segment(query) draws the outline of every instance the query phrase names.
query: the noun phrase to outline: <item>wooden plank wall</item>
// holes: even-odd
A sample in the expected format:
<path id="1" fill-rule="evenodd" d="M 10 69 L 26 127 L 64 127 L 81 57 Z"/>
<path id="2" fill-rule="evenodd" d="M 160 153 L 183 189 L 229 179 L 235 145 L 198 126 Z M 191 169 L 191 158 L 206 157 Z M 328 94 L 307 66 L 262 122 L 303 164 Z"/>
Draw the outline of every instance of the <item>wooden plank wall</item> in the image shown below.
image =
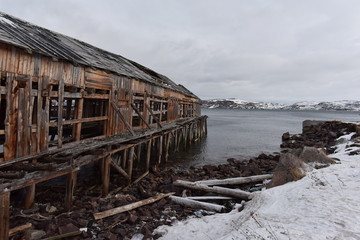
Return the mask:
<path id="1" fill-rule="evenodd" d="M 6 78 L 6 86 L 0 86 L 2 91 L 2 99 L 6 99 L 6 109 L 5 130 L 0 130 L 0 134 L 5 134 L 4 151 L 4 159 L 0 158 L 0 161 L 41 152 L 53 146 L 61 147 L 65 142 L 62 138 L 64 129 L 72 128 L 71 141 L 80 141 L 84 125 L 93 122 L 98 124 L 103 123 L 103 133 L 98 136 L 103 137 L 123 132 L 128 131 L 124 119 L 131 128 L 133 116 L 136 114 L 132 104 L 135 95 L 137 100 L 143 98 L 143 109 L 139 109 L 143 117 L 139 128 L 145 128 L 149 125 L 143 123 L 144 119 L 153 127 L 160 127 L 160 123 L 156 124 L 151 112 L 146 107 L 154 107 L 155 103 L 161 108 L 153 112 L 159 116 L 161 122 L 170 122 L 183 117 L 196 116 L 200 115 L 199 99 L 187 97 L 181 93 L 139 80 L 123 76 L 119 76 L 102 70 L 77 65 L 38 54 L 31 54 L 22 49 L 2 43 L 0 43 L 0 75 Z M 104 106 L 98 101 L 106 101 L 107 105 L 100 112 L 101 116 L 85 117 L 84 101 L 96 103 L 100 106 Z M 49 132 L 52 127 L 52 134 L 57 132 L 58 140 L 50 145 Z M 50 119 L 50 107 L 57 110 L 57 114 Z M 119 116 L 119 111 L 114 111 L 112 101 L 120 111 L 123 119 Z M 72 107 L 76 108 L 72 115 L 71 111 Z M 67 106 L 75 102 L 75 106 Z M 180 116 L 180 112 L 187 113 Z"/>

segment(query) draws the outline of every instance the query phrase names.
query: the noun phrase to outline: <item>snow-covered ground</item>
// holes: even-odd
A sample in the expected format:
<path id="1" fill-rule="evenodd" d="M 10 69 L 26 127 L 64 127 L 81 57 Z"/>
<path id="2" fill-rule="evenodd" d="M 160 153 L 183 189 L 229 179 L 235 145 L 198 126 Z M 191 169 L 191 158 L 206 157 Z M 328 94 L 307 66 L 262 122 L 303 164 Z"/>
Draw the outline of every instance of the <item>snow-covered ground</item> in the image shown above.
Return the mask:
<path id="1" fill-rule="evenodd" d="M 348 141 L 352 135 L 343 136 L 346 141 L 338 146 L 337 152 L 330 157 L 341 159 L 341 163 L 332 165 L 326 168 L 310 171 L 303 179 L 280 186 L 254 193 L 254 198 L 246 204 L 244 209 L 240 212 L 236 210 L 226 214 L 217 214 L 200 218 L 191 218 L 185 221 L 175 223 L 174 226 L 162 226 L 154 231 L 165 234 L 161 240 L 214 239 L 300 239 L 312 239 L 316 240 L 327 239 L 360 239 L 360 155 L 348 156 L 348 152 L 360 148 L 355 146 L 349 147 L 352 143 Z"/>

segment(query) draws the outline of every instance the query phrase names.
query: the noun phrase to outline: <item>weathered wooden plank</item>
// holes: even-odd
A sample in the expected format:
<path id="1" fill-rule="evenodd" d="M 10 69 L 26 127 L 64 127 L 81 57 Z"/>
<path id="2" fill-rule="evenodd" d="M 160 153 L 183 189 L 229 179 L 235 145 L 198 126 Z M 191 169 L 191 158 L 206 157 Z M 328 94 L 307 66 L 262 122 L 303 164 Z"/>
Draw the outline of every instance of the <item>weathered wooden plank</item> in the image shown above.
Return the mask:
<path id="1" fill-rule="evenodd" d="M 82 123 L 91 122 L 103 121 L 108 119 L 108 116 L 101 116 L 99 117 L 85 118 L 69 120 L 66 120 L 62 122 L 62 125 L 66 125 Z M 50 121 L 49 126 L 56 126 L 59 124 L 56 122 L 51 122 Z"/>
<path id="2" fill-rule="evenodd" d="M 18 91 L 16 91 L 17 87 L 17 83 L 14 79 L 14 75 L 10 73 L 7 73 L 6 78 L 6 86 L 7 90 L 6 95 L 6 102 L 7 102 L 5 122 L 5 134 L 4 153 L 4 157 L 5 161 L 16 157 L 17 137 L 17 119 L 18 111 L 17 102 L 18 104 L 17 97 Z"/>
<path id="3" fill-rule="evenodd" d="M 150 139 L 147 144 L 147 148 L 146 161 L 146 165 L 145 167 L 146 171 L 149 171 L 150 166 L 151 154 L 152 139 Z"/>
<path id="4" fill-rule="evenodd" d="M 9 232 L 10 208 L 10 192 L 5 192 L 7 193 L 2 193 L 0 196 L 0 239 L 4 239 L 5 240 L 9 239 Z"/>
<path id="5" fill-rule="evenodd" d="M 111 102 L 112 105 L 114 110 L 117 111 L 115 112 L 119 114 L 118 115 L 128 130 L 133 136 L 135 135 L 134 131 L 133 131 L 131 126 L 126 120 L 120 109 L 116 106 L 114 102 Z"/>
<path id="6" fill-rule="evenodd" d="M 156 196 L 137 202 L 111 209 L 102 212 L 94 213 L 93 215 L 95 220 L 96 220 L 111 216 L 124 212 L 131 211 L 129 210 L 135 209 L 142 206 L 153 203 L 161 199 L 172 195 L 176 193 L 168 193 L 166 194 L 160 194 Z"/>
<path id="7" fill-rule="evenodd" d="M 125 170 L 118 165 L 118 164 L 113 161 L 111 161 L 111 166 L 115 168 L 115 170 L 116 170 L 129 181 L 130 181 L 129 175 L 127 174 Z"/>
<path id="8" fill-rule="evenodd" d="M 58 90 L 58 117 L 57 121 L 58 125 L 57 124 L 58 136 L 58 148 L 61 148 L 62 146 L 63 134 L 63 114 L 64 96 L 64 81 L 62 77 L 59 81 Z"/>

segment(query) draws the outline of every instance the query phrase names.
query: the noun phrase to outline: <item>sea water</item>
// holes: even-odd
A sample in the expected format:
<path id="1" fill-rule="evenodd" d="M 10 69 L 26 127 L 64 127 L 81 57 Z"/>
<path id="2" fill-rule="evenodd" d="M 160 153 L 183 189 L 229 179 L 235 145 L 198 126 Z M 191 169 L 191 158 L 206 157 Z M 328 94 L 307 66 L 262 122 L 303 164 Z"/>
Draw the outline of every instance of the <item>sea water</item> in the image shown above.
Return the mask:
<path id="1" fill-rule="evenodd" d="M 207 164 L 217 164 L 226 163 L 227 159 L 232 158 L 242 160 L 257 156 L 262 153 L 270 154 L 280 151 L 281 137 L 284 132 L 290 132 L 290 134 L 302 133 L 302 122 L 305 120 L 330 120 L 353 121 L 360 121 L 360 117 L 359 112 L 347 111 L 299 111 L 277 110 L 250 110 L 228 109 L 202 109 L 202 114 L 208 116 L 208 133 L 205 138 L 194 143 L 190 148 L 171 155 L 169 165 L 187 168 L 190 166 L 199 166 Z"/>

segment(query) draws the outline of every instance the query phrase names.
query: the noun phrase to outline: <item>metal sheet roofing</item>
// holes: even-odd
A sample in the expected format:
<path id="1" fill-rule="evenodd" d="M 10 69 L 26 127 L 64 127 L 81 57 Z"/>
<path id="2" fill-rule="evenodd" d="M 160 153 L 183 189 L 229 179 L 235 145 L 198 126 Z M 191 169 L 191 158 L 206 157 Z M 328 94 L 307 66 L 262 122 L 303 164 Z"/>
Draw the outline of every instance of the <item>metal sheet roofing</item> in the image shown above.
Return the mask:
<path id="1" fill-rule="evenodd" d="M 109 71 L 116 74 L 131 77 L 183 93 L 188 96 L 197 98 L 192 92 L 180 85 L 176 84 L 168 78 L 148 68 L 121 56 L 101 49 L 73 38 L 49 30 L 32 24 L 4 13 L 0 12 L 0 42 L 2 42 L 26 49 L 30 52 L 41 54 L 58 59 L 69 61 L 75 64 L 83 65 Z"/>

